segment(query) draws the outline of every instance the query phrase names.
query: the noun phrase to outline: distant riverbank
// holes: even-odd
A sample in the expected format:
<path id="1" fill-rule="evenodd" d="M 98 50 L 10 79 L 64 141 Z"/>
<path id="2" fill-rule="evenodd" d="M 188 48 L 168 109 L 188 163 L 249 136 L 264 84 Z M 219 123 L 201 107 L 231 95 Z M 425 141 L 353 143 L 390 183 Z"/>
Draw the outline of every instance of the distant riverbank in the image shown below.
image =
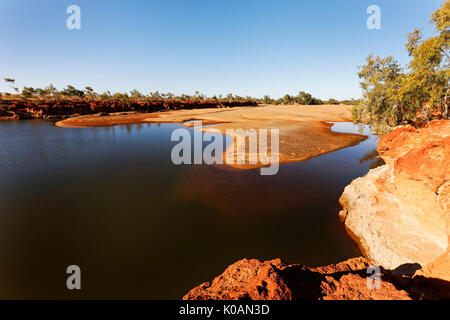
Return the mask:
<path id="1" fill-rule="evenodd" d="M 357 144 L 368 137 L 360 134 L 334 132 L 329 129 L 331 125 L 325 122 L 350 122 L 351 115 L 350 111 L 353 106 L 343 105 L 331 105 L 309 106 L 293 105 L 287 106 L 263 105 L 255 107 L 221 108 L 223 109 L 212 108 L 159 112 L 150 114 L 144 113 L 116 113 L 102 116 L 94 115 L 89 115 L 71 118 L 55 123 L 60 127 L 92 127 L 139 123 L 181 123 L 187 126 L 193 126 L 192 120 L 199 120 L 204 125 L 215 125 L 201 128 L 204 132 L 218 131 L 224 135 L 228 129 L 258 130 L 263 129 L 279 129 L 280 163 L 286 163 L 304 161 L 314 157 Z M 250 165 L 247 160 L 245 164 L 234 164 L 233 167 L 244 169 L 249 169 L 263 166 L 262 164 Z M 246 159 L 248 159 L 248 150 L 246 150 Z M 228 148 L 235 148 L 233 144 Z"/>
<path id="2" fill-rule="evenodd" d="M 127 112 L 155 112 L 165 110 L 195 109 L 210 108 L 219 108 L 245 106 L 257 106 L 256 101 L 243 99 L 238 100 L 200 99 L 182 100 L 184 99 L 107 99 L 107 100 L 87 98 L 62 98 L 58 99 L 52 98 L 32 98 L 10 97 L 8 98 L 0 98 L 0 120 L 11 120 L 38 119 L 56 121 L 70 117 L 82 115 L 90 115 L 94 114 L 107 115 L 108 113 Z"/>

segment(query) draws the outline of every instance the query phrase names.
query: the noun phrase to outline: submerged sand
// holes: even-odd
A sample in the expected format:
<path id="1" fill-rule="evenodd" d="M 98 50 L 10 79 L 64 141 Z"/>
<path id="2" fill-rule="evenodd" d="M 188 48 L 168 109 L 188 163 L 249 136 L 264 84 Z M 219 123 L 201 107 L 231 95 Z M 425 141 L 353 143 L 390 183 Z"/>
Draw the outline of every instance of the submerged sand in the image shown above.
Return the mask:
<path id="1" fill-rule="evenodd" d="M 255 107 L 215 108 L 170 111 L 153 113 L 128 113 L 112 114 L 104 116 L 92 115 L 82 116 L 66 119 L 55 124 L 61 127 L 84 127 L 105 126 L 142 123 L 181 123 L 187 126 L 192 126 L 194 120 L 202 121 L 202 125 L 214 125 L 200 128 L 202 131 L 219 132 L 226 135 L 227 129 L 259 130 L 264 129 L 279 129 L 279 163 L 295 162 L 302 161 L 327 153 L 357 144 L 366 139 L 365 135 L 332 132 L 330 129 L 331 125 L 325 122 L 344 122 L 351 121 L 351 106 L 341 105 L 302 106 L 298 105 L 285 106 L 263 105 Z M 264 166 L 260 163 L 254 165 L 242 165 L 234 164 L 233 167 L 247 169 Z M 236 153 L 234 142 L 230 147 Z M 246 158 L 248 161 L 248 149 L 246 149 Z M 270 138 L 269 140 L 269 154 L 270 152 Z"/>

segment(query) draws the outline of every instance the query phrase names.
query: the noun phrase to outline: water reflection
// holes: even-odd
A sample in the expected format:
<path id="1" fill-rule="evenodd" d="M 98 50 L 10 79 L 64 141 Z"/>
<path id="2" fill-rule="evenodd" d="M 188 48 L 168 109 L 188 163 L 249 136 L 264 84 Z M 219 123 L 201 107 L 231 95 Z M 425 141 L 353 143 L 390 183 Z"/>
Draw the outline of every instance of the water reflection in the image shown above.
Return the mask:
<path id="1" fill-rule="evenodd" d="M 171 148 L 170 135 L 179 124 L 136 125 L 105 128 L 59 128 L 40 121 L 0 122 L 0 253 L 3 258 L 0 267 L 0 298 L 179 298 L 191 288 L 219 274 L 231 263 L 242 258 L 270 259 L 279 257 L 288 262 L 321 265 L 336 262 L 358 254 L 337 218 L 339 197 L 343 188 L 353 179 L 368 172 L 367 162 L 361 160 L 376 147 L 377 137 L 373 135 L 358 145 L 303 162 L 281 165 L 277 176 L 259 176 L 259 170 L 242 171 L 234 169 L 201 165 L 174 166 L 170 161 Z M 82 267 L 83 289 L 80 293 L 65 290 L 65 267 L 76 263 Z M 355 129 L 350 124 L 337 124 L 332 130 Z"/>
<path id="2" fill-rule="evenodd" d="M 378 149 L 373 149 L 373 150 L 367 153 L 361 158 L 359 159 L 359 163 L 362 164 L 366 162 L 369 162 L 369 168 L 372 169 L 373 169 L 386 164 L 385 163 L 383 159 L 382 159 L 377 150 Z"/>

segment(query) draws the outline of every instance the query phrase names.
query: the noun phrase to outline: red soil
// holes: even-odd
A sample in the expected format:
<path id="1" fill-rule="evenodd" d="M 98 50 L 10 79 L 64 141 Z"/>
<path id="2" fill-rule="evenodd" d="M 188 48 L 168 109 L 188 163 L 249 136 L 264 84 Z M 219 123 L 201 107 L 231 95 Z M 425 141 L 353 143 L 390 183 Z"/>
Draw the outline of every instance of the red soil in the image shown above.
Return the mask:
<path id="1" fill-rule="evenodd" d="M 134 100 L 127 101 L 113 100 L 101 101 L 103 100 L 75 99 L 53 100 L 32 100 L 17 99 L 13 100 L 0 100 L 0 118 L 9 119 L 60 119 L 66 116 L 96 114 L 97 113 L 107 113 L 133 111 L 144 112 L 151 112 L 165 110 L 169 110 L 224 107 L 253 106 L 257 105 L 255 101 L 239 101 L 191 100 L 185 101 L 164 99 L 156 101 Z"/>

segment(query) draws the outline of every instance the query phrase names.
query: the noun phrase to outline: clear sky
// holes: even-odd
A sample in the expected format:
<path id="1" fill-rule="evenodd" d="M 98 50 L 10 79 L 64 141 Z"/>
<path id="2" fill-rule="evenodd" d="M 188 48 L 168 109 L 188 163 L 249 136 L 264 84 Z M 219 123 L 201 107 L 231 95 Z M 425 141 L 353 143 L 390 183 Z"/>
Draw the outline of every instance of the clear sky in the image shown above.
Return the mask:
<path id="1" fill-rule="evenodd" d="M 50 83 L 61 89 L 69 84 L 82 88 L 89 85 L 99 92 L 107 90 L 124 92 L 135 88 L 144 93 L 154 91 L 192 94 L 196 90 L 208 95 L 226 94 L 230 93 L 260 97 L 267 93 L 274 97 L 306 91 L 321 99 L 359 97 L 361 93 L 358 83 L 357 68 L 371 52 L 381 56 L 394 55 L 402 64 L 409 60 L 405 49 L 406 35 L 416 27 L 422 28 L 427 36 L 433 33 L 428 24 L 430 15 L 444 0 L 202 0 L 130 0 L 126 1 L 100 0 L 0 0 L 0 77 L 15 77 L 17 86 L 45 87 Z M 66 27 L 67 7 L 74 4 L 81 8 L 81 30 L 70 30 Z M 370 30 L 366 27 L 367 7 L 374 4 L 381 8 L 381 30 Z M 1 92 L 7 89 L 3 81 L 0 86 Z"/>

